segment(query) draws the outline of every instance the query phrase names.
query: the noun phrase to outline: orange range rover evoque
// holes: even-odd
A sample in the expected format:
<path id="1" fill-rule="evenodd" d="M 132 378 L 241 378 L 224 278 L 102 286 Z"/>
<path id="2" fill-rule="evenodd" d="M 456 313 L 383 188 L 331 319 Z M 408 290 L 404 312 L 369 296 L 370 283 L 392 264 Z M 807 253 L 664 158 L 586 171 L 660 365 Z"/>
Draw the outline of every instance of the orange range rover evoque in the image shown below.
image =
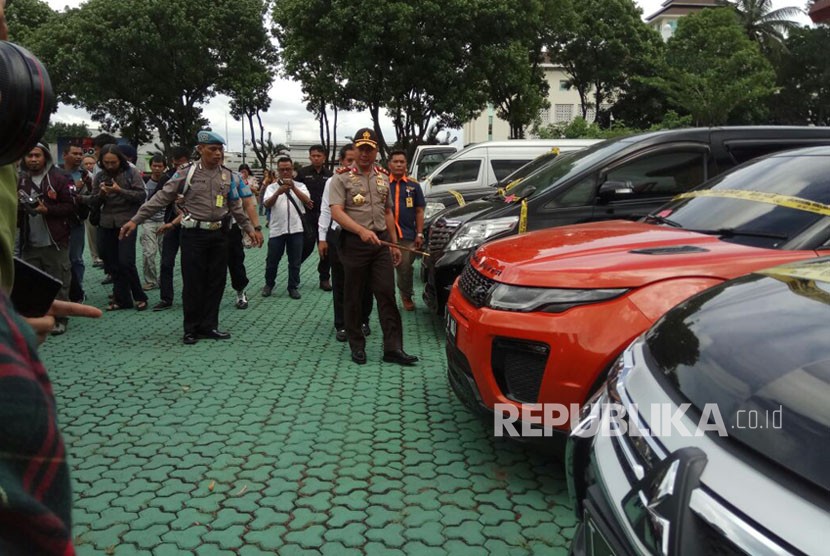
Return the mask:
<path id="1" fill-rule="evenodd" d="M 478 249 L 454 285 L 448 303 L 446 347 L 449 381 L 457 397 L 473 411 L 491 414 L 496 404 L 511 404 L 529 412 L 531 404 L 582 404 L 599 385 L 618 353 L 673 306 L 704 289 L 755 270 L 830 253 L 830 147 L 813 147 L 773 155 L 744 165 L 678 197 L 642 222 L 613 221 L 567 226 L 525 234 L 486 244 Z M 571 414 L 569 422 L 558 427 L 564 430 L 579 417 Z"/>

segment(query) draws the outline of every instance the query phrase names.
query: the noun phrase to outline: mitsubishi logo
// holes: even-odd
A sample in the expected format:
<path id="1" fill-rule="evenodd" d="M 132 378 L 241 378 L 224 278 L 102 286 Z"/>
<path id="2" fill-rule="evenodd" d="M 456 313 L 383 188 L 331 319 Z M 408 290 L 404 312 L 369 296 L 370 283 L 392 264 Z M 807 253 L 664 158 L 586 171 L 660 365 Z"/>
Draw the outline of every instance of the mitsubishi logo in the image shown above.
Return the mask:
<path id="1" fill-rule="evenodd" d="M 637 483 L 623 501 L 623 507 L 625 514 L 638 537 L 652 553 L 670 556 L 683 553 L 682 524 L 689 506 L 689 499 L 693 490 L 699 486 L 701 475 L 707 463 L 707 458 L 704 452 L 697 448 L 685 448 L 675 452 L 649 470 L 643 479 Z"/>

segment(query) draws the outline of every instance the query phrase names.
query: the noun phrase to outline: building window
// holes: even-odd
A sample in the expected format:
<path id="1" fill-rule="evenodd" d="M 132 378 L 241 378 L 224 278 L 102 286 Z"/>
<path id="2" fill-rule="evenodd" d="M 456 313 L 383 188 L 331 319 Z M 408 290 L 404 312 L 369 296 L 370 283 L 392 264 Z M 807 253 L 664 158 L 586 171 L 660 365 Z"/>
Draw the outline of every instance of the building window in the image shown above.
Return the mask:
<path id="1" fill-rule="evenodd" d="M 592 123 L 595 119 L 596 115 L 596 111 L 593 107 L 589 107 L 587 110 L 585 119 L 588 123 Z M 582 117 L 582 105 L 579 105 L 579 109 L 578 116 Z"/>
<path id="2" fill-rule="evenodd" d="M 550 110 L 548 109 L 544 109 L 539 111 L 539 119 L 541 123 L 541 125 L 548 125 L 550 122 Z"/>
<path id="3" fill-rule="evenodd" d="M 572 88 L 571 87 L 569 83 L 568 80 L 559 80 L 559 90 L 562 91 L 568 91 Z"/>
<path id="4" fill-rule="evenodd" d="M 573 104 L 556 104 L 555 107 L 554 121 L 557 123 L 570 122 L 573 117 Z"/>

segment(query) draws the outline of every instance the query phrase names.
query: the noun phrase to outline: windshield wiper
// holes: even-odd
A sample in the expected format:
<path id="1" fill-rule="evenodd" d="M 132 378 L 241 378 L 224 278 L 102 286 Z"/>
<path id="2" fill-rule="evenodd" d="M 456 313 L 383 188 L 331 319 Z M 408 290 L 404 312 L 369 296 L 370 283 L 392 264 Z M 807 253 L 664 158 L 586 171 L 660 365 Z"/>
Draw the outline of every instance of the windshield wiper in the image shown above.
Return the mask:
<path id="1" fill-rule="evenodd" d="M 689 229 L 688 231 L 709 235 L 716 235 L 722 237 L 736 237 L 740 236 L 745 237 L 754 237 L 784 240 L 790 239 L 788 235 L 771 232 L 762 231 L 740 230 L 733 228 L 718 228 L 720 229 L 704 230 Z"/>
<path id="2" fill-rule="evenodd" d="M 661 224 L 665 224 L 672 227 L 678 228 L 682 228 L 682 225 L 672 220 L 662 216 L 651 214 L 646 217 L 646 218 L 657 222 Z"/>

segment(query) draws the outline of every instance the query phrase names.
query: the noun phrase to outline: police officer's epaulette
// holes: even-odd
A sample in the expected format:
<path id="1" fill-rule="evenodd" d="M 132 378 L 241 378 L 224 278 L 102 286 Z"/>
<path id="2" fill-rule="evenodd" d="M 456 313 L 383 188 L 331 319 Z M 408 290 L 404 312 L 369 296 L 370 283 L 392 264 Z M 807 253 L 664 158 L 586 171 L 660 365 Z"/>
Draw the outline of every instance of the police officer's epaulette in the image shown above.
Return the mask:
<path id="1" fill-rule="evenodd" d="M 375 165 L 377 166 L 374 167 L 376 172 L 381 173 L 388 176 L 390 175 L 388 170 L 380 166 Z"/>
<path id="2" fill-rule="evenodd" d="M 338 168 L 335 172 L 337 174 L 342 174 L 350 171 L 353 169 L 350 167 L 340 167 L 342 168 Z"/>

